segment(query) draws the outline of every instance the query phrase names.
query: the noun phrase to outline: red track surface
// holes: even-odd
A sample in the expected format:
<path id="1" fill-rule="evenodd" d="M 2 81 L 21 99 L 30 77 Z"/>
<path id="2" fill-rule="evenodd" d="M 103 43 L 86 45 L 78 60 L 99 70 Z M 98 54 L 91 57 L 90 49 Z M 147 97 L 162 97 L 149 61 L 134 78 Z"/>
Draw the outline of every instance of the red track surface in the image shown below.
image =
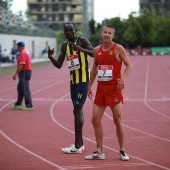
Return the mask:
<path id="1" fill-rule="evenodd" d="M 127 79 L 125 89 L 123 90 L 124 98 L 124 103 L 122 116 L 125 130 L 125 146 L 127 154 L 130 156 L 130 161 L 125 162 L 120 160 L 118 153 L 119 149 L 111 113 L 108 107 L 103 117 L 104 139 L 104 151 L 106 155 L 106 160 L 84 160 L 84 156 L 92 153 L 96 148 L 95 139 L 93 129 L 91 122 L 92 103 L 88 98 L 84 107 L 85 122 L 84 127 L 84 143 L 86 150 L 81 154 L 63 154 L 60 148 L 66 147 L 73 143 L 74 139 L 74 132 L 72 106 L 69 93 L 69 72 L 65 65 L 59 70 L 52 66 L 47 68 L 33 70 L 33 76 L 30 83 L 35 110 L 30 111 L 14 110 L 10 108 L 10 105 L 15 102 L 17 94 L 16 89 L 17 81 L 12 81 L 12 75 L 6 76 L 0 76 L 0 170 L 42 170 L 71 169 L 102 170 L 106 169 L 113 170 L 166 170 L 170 169 L 170 102 L 170 56 L 139 56 L 137 57 L 129 57 L 133 65 L 133 71 Z"/>

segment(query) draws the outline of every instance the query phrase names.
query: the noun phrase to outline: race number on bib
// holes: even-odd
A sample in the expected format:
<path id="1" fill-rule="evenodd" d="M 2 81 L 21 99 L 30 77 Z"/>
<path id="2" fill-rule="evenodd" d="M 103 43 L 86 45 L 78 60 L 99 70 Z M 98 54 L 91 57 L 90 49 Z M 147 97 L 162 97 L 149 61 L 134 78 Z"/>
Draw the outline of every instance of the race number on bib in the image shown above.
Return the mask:
<path id="1" fill-rule="evenodd" d="M 68 56 L 67 59 L 67 64 L 70 71 L 75 70 L 80 68 L 80 64 L 78 59 L 78 55 L 70 55 L 72 56 Z"/>
<path id="2" fill-rule="evenodd" d="M 113 66 L 111 65 L 98 65 L 98 80 L 101 81 L 109 81 L 113 79 Z"/>

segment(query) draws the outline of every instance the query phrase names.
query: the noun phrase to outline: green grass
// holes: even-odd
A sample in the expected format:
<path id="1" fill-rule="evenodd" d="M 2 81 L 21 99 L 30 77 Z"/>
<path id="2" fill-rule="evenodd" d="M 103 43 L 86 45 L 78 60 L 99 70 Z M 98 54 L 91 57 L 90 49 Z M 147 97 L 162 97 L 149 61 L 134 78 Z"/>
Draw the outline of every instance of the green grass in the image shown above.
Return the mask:
<path id="1" fill-rule="evenodd" d="M 2 67 L 0 71 L 0 76 L 11 74 L 14 74 L 16 71 L 16 65 L 14 66 Z M 42 68 L 42 67 L 51 66 L 49 65 L 53 66 L 52 65 L 51 61 L 44 61 L 46 62 L 42 62 L 32 63 L 32 65 L 33 69 Z"/>

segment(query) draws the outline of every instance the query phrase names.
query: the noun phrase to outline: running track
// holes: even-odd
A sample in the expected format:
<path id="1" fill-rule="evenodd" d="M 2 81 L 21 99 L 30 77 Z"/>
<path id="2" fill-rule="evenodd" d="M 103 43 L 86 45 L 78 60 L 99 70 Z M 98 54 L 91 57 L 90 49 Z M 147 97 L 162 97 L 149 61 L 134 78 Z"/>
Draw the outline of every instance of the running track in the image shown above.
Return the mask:
<path id="1" fill-rule="evenodd" d="M 34 105 L 35 109 L 31 111 L 13 110 L 9 107 L 15 100 L 17 95 L 16 90 L 17 81 L 12 81 L 12 75 L 0 76 L 0 170 L 54 170 L 58 169 L 65 170 L 75 169 L 82 170 L 149 170 L 170 170 L 170 76 L 170 56 L 129 56 L 134 68 L 132 72 L 126 80 L 126 85 L 123 91 L 124 101 L 122 117 L 125 130 L 125 145 L 126 151 L 130 157 L 130 161 L 125 162 L 120 160 L 118 153 L 119 149 L 111 113 L 108 107 L 103 117 L 104 139 L 104 151 L 106 155 L 106 160 L 84 160 L 84 156 L 92 153 L 96 148 L 93 128 L 91 124 L 91 119 L 92 103 L 88 98 L 84 107 L 85 122 L 84 127 L 84 143 L 86 150 L 81 154 L 63 154 L 60 148 L 68 146 L 74 141 L 74 134 L 72 106 L 69 94 L 69 73 L 65 63 L 62 69 L 59 70 L 52 66 L 38 69 L 34 69 L 32 79 L 30 83 Z M 95 94 L 95 84 L 93 90 Z"/>

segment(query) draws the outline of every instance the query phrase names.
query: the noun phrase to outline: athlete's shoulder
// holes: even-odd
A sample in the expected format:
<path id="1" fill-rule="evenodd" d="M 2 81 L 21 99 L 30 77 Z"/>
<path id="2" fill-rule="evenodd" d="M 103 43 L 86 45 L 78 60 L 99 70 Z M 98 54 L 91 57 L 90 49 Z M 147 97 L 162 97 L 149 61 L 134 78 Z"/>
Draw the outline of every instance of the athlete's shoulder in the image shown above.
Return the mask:
<path id="1" fill-rule="evenodd" d="M 85 47 L 90 45 L 91 47 L 91 44 L 89 40 L 85 37 L 80 37 L 79 42 L 80 40 L 80 46 Z"/>
<path id="2" fill-rule="evenodd" d="M 116 46 L 116 48 L 124 48 L 122 45 L 114 42 L 114 43 Z"/>
<path id="3" fill-rule="evenodd" d="M 94 48 L 95 51 L 99 51 L 99 50 L 102 46 L 102 44 L 99 45 Z"/>
<path id="4" fill-rule="evenodd" d="M 101 45 L 99 45 L 95 47 L 94 50 L 94 55 L 97 55 Z"/>
<path id="5" fill-rule="evenodd" d="M 85 37 L 81 36 L 79 37 L 78 37 L 81 43 L 82 42 L 89 42 L 89 40 Z"/>
<path id="6" fill-rule="evenodd" d="M 68 40 L 66 40 L 61 44 L 64 45 L 68 43 Z"/>

